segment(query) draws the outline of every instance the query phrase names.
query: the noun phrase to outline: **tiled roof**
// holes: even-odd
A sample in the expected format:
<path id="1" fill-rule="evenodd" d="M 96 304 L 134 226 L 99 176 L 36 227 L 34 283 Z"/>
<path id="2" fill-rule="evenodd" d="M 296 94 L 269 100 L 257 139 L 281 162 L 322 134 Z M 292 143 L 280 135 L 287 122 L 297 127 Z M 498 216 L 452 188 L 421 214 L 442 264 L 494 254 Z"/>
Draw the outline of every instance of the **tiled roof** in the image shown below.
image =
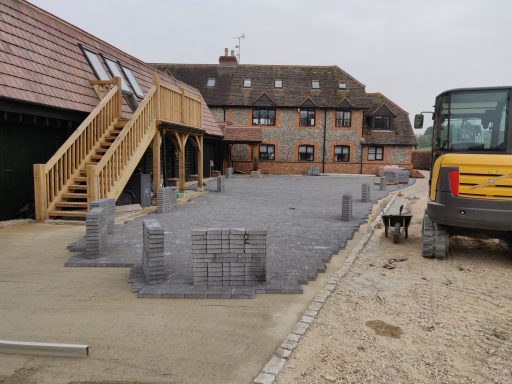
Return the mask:
<path id="1" fill-rule="evenodd" d="M 76 111 L 89 112 L 100 102 L 89 81 L 97 79 L 78 45 L 82 44 L 98 52 L 118 60 L 131 70 L 145 94 L 151 86 L 152 76 L 157 70 L 147 64 L 80 29 L 23 0 L 0 0 L 0 97 L 8 98 Z M 203 110 L 203 127 L 210 135 L 223 135 L 207 106 Z M 200 91 L 160 71 L 159 76 L 163 85 L 176 85 L 201 98 Z M 131 113 L 125 104 L 124 109 L 125 114 Z"/>
<path id="2" fill-rule="evenodd" d="M 152 65 L 167 72 L 199 89 L 209 106 L 253 106 L 263 93 L 279 107 L 299 107 L 308 96 L 317 107 L 335 107 L 345 98 L 356 108 L 369 108 L 371 104 L 371 99 L 365 95 L 365 86 L 337 66 L 264 65 L 243 65 L 174 64 L 157 63 Z M 216 78 L 216 83 L 214 87 L 206 87 L 208 78 Z M 312 89 L 311 84 L 312 80 L 320 80 L 320 89 Z M 243 87 L 244 79 L 252 79 L 252 87 L 248 88 Z M 282 80 L 283 88 L 274 88 L 274 80 Z M 339 80 L 345 81 L 347 89 L 339 89 Z"/>
<path id="3" fill-rule="evenodd" d="M 261 143 L 263 140 L 263 135 L 261 127 L 237 127 L 229 126 L 224 129 L 224 141 L 231 143 Z"/>
<path id="4" fill-rule="evenodd" d="M 364 137 L 367 144 L 380 145 L 416 145 L 416 140 L 410 122 L 408 113 L 386 97 L 380 93 L 368 93 L 368 95 L 372 97 L 372 107 L 371 107 L 368 115 L 374 115 L 377 111 L 388 110 L 395 116 L 392 120 L 392 129 L 386 131 L 371 129 L 369 123 L 368 119 L 366 119 L 364 129 Z"/>

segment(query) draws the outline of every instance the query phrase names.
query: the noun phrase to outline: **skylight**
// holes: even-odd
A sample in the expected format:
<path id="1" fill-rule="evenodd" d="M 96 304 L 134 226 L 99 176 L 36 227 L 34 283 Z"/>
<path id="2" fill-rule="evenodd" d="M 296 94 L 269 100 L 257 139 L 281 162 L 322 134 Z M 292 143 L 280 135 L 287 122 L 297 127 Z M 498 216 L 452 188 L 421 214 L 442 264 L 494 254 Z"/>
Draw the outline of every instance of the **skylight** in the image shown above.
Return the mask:
<path id="1" fill-rule="evenodd" d="M 312 88 L 315 89 L 319 89 L 320 87 L 320 81 L 318 80 L 312 80 L 311 85 Z"/>
<path id="2" fill-rule="evenodd" d="M 249 88 L 252 87 L 252 80 L 250 79 L 245 79 L 243 83 L 243 87 L 245 88 Z"/>
<path id="3" fill-rule="evenodd" d="M 283 88 L 283 81 L 281 80 L 277 80 L 277 78 L 274 82 L 274 87 L 277 88 Z"/>
<path id="4" fill-rule="evenodd" d="M 339 89 L 346 89 L 347 87 L 346 82 L 343 80 L 339 80 Z"/>
<path id="5" fill-rule="evenodd" d="M 137 81 L 130 69 L 126 68 L 126 67 L 121 65 L 122 70 L 126 77 L 126 78 L 132 87 L 135 92 L 136 96 L 140 98 L 144 98 L 144 94 Z"/>
<path id="6" fill-rule="evenodd" d="M 93 52 L 86 49 L 82 47 L 84 53 L 97 78 L 100 80 L 110 80 L 110 77 L 104 68 L 96 53 Z"/>
<path id="7" fill-rule="evenodd" d="M 112 60 L 105 57 L 104 58 L 105 62 L 109 70 L 113 77 L 120 77 L 121 79 L 122 86 L 122 90 L 126 92 L 132 93 L 132 92 L 129 86 L 121 72 L 121 71 L 118 66 L 117 63 Z"/>
<path id="8" fill-rule="evenodd" d="M 207 87 L 214 87 L 216 83 L 216 79 L 214 78 L 208 78 L 207 83 Z"/>

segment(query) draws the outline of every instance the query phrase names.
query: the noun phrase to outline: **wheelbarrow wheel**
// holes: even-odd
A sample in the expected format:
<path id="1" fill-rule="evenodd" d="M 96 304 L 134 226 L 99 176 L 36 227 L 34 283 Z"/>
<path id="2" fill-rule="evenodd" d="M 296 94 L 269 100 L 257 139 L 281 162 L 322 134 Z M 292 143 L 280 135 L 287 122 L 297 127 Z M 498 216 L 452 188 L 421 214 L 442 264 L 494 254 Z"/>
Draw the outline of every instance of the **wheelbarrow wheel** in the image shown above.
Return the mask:
<path id="1" fill-rule="evenodd" d="M 397 244 L 398 242 L 399 244 L 400 232 L 400 223 L 396 223 L 394 227 L 393 234 L 393 243 Z"/>

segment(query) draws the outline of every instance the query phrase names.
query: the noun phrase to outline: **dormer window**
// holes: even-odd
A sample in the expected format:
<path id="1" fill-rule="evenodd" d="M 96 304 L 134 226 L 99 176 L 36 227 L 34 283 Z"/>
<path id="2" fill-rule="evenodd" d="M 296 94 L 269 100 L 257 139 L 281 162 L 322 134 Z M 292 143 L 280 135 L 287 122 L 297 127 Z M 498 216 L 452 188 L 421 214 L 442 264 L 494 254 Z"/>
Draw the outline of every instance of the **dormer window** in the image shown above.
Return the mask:
<path id="1" fill-rule="evenodd" d="M 251 88 L 252 86 L 252 80 L 250 79 L 244 79 L 243 86 L 245 88 Z"/>
<path id="2" fill-rule="evenodd" d="M 318 80 L 312 80 L 311 84 L 311 88 L 314 89 L 319 89 L 320 87 L 320 81 Z"/>
<path id="3" fill-rule="evenodd" d="M 373 120 L 373 128 L 379 130 L 389 130 L 391 125 L 389 120 L 391 120 L 389 116 L 375 116 Z"/>
<path id="4" fill-rule="evenodd" d="M 275 80 L 274 83 L 274 87 L 277 88 L 283 88 L 283 84 L 282 80 Z"/>
<path id="5" fill-rule="evenodd" d="M 216 84 L 216 79 L 214 78 L 208 78 L 207 83 L 207 87 L 214 87 Z"/>
<path id="6" fill-rule="evenodd" d="M 347 89 L 347 86 L 345 81 L 343 80 L 339 80 L 339 81 L 338 85 L 339 89 L 343 89 L 343 90 Z"/>

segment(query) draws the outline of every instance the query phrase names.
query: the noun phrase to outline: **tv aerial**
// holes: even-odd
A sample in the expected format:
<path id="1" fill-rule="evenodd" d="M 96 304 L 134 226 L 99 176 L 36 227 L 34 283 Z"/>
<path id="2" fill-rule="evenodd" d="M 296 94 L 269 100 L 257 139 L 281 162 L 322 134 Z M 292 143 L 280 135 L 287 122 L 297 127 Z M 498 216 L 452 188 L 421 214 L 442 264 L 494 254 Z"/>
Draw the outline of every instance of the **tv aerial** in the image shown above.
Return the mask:
<path id="1" fill-rule="evenodd" d="M 241 40 L 245 39 L 246 37 L 245 33 L 242 33 L 242 35 L 233 37 L 236 40 L 238 40 L 238 44 L 234 46 L 238 51 L 237 55 L 236 55 L 238 59 L 238 63 L 240 63 L 241 59 Z"/>

